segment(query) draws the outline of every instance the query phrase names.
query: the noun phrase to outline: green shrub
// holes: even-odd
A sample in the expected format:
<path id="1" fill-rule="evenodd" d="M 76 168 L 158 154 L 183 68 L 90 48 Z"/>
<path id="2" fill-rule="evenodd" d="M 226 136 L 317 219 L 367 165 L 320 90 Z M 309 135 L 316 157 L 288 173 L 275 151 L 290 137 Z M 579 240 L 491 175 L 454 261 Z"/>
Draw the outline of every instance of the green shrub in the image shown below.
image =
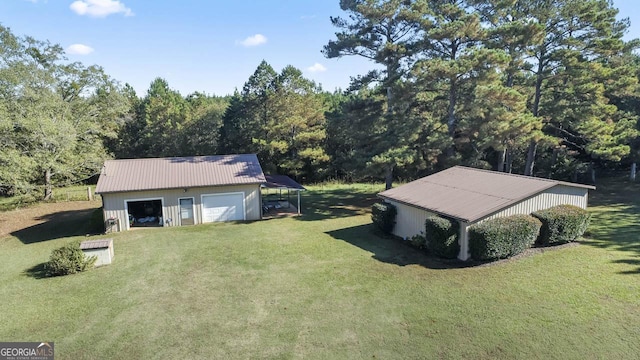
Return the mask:
<path id="1" fill-rule="evenodd" d="M 425 222 L 425 228 L 426 248 L 435 255 L 445 258 L 456 258 L 460 249 L 458 241 L 459 227 L 458 221 L 438 216 L 429 216 Z"/>
<path id="2" fill-rule="evenodd" d="M 590 221 L 590 213 L 583 209 L 576 206 L 568 205 L 559 205 L 548 209 L 535 212 L 532 215 L 539 219 L 542 223 L 542 227 L 538 239 L 538 243 L 542 245 L 560 244 L 574 241 L 585 233 Z"/>
<path id="3" fill-rule="evenodd" d="M 372 208 L 372 220 L 375 225 L 381 230 L 386 233 L 391 233 L 396 223 L 395 220 L 397 214 L 397 210 L 395 206 L 389 203 L 383 202 L 374 204 Z"/>
<path id="4" fill-rule="evenodd" d="M 80 248 L 79 243 L 74 242 L 60 248 L 54 249 L 51 254 L 49 261 L 45 265 L 45 271 L 48 276 L 61 276 L 85 271 L 93 267 L 97 259 L 95 256 L 87 258 Z"/>
<path id="5" fill-rule="evenodd" d="M 426 239 L 424 235 L 424 233 L 420 232 L 422 233 L 412 236 L 409 240 L 413 246 L 420 249 L 424 249 L 426 245 Z"/>
<path id="6" fill-rule="evenodd" d="M 540 220 L 528 215 L 515 215 L 513 216 L 491 219 L 469 227 L 469 246 L 471 257 L 477 260 L 495 260 L 512 256 L 519 254 L 534 244 L 539 233 L 541 225 Z"/>

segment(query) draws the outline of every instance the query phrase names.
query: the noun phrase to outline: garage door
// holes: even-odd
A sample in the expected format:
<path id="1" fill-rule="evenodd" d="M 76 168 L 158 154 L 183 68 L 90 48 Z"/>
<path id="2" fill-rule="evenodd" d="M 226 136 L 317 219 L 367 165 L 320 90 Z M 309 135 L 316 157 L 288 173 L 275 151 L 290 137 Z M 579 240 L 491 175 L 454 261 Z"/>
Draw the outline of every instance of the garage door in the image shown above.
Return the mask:
<path id="1" fill-rule="evenodd" d="M 202 207 L 203 221 L 204 223 L 225 221 L 244 220 L 244 193 L 224 193 L 226 194 L 206 195 L 202 195 Z"/>

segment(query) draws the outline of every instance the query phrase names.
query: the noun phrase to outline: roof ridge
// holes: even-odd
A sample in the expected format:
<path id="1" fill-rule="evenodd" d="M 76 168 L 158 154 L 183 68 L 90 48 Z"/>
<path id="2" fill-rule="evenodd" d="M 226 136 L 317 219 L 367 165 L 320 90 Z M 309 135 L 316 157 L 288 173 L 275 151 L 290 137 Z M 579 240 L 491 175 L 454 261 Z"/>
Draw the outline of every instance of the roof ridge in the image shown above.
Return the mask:
<path id="1" fill-rule="evenodd" d="M 449 185 L 450 184 L 443 184 L 426 180 L 429 177 L 425 177 L 424 179 L 423 177 L 423 182 L 427 182 L 436 185 L 442 186 L 453 189 L 458 190 L 469 192 L 471 193 L 483 195 L 506 200 L 511 201 L 515 200 L 514 199 L 487 193 L 485 192 L 476 191 L 472 189 L 463 188 Z M 550 184 L 548 188 L 547 189 L 554 186 L 556 184 Z"/>
<path id="2" fill-rule="evenodd" d="M 498 175 L 520 178 L 536 180 L 548 182 L 552 183 L 555 185 L 564 185 L 571 186 L 584 187 L 590 189 L 595 189 L 595 186 L 586 184 L 576 183 L 559 180 L 553 179 L 543 178 L 534 176 L 530 176 L 518 174 L 508 173 L 492 170 L 482 169 L 465 166 L 460 165 L 456 165 L 451 168 L 459 168 Z"/>
<path id="3" fill-rule="evenodd" d="M 147 161 L 156 160 L 179 159 L 197 158 L 214 157 L 229 157 L 250 156 L 252 155 L 257 157 L 257 154 L 253 153 L 244 153 L 242 154 L 226 154 L 222 155 L 218 154 L 210 155 L 204 155 L 182 156 L 159 157 L 143 158 L 139 158 L 117 159 L 110 159 L 104 161 Z"/>
<path id="4" fill-rule="evenodd" d="M 520 178 L 537 180 L 555 183 L 555 184 L 559 183 L 559 180 L 550 179 L 533 176 L 529 176 L 518 174 L 509 173 L 492 170 L 469 167 L 460 165 L 453 166 L 454 167 L 481 172 L 488 173 L 496 175 L 500 175 Z"/>

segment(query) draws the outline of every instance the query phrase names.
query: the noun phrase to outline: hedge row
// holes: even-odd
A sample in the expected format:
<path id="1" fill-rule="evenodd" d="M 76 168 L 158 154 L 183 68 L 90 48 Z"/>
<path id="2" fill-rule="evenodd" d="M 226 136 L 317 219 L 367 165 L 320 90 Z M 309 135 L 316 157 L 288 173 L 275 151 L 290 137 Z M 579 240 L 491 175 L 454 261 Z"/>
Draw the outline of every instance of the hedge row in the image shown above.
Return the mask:
<path id="1" fill-rule="evenodd" d="M 425 236 L 426 241 L 425 246 L 427 250 L 438 256 L 445 258 L 456 258 L 460 249 L 458 241 L 459 227 L 458 221 L 438 216 L 429 216 L 425 222 Z"/>
<path id="2" fill-rule="evenodd" d="M 527 215 L 515 215 L 513 216 L 491 219 L 478 224 L 474 225 L 469 228 L 469 245 L 471 257 L 477 260 L 495 260 L 510 257 L 519 254 L 534 244 L 539 233 L 542 224 L 539 220 Z"/>
<path id="3" fill-rule="evenodd" d="M 391 233 L 396 223 L 395 218 L 396 220 L 397 211 L 396 207 L 389 203 L 383 202 L 374 204 L 372 208 L 372 220 L 375 225 L 381 230 L 386 233 Z"/>
<path id="4" fill-rule="evenodd" d="M 565 243 L 574 241 L 585 233 L 590 221 L 590 213 L 583 209 L 572 205 L 560 205 L 548 209 L 535 212 L 531 214 L 542 222 L 542 227 L 538 240 L 538 244 L 543 245 L 548 245 Z"/>

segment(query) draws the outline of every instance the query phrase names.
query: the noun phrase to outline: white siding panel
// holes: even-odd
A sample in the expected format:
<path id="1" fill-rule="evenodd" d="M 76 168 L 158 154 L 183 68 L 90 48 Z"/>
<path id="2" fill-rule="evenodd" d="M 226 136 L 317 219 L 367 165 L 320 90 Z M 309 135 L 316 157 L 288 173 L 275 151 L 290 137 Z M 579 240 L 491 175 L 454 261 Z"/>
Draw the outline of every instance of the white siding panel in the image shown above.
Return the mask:
<path id="1" fill-rule="evenodd" d="M 163 211 L 165 219 L 173 219 L 170 223 L 164 226 L 180 226 L 180 213 L 179 198 L 190 197 L 194 197 L 195 201 L 195 224 L 202 224 L 201 195 L 237 192 L 243 192 L 245 195 L 245 202 L 246 220 L 259 220 L 261 217 L 260 189 L 258 184 L 242 185 L 196 188 L 189 188 L 186 192 L 182 189 L 157 190 L 102 194 L 104 214 L 105 221 L 110 218 L 117 218 L 119 229 L 114 227 L 113 231 L 123 231 L 128 229 L 128 221 L 125 209 L 125 200 L 130 200 L 150 198 L 163 198 Z"/>
<path id="2" fill-rule="evenodd" d="M 433 214 L 425 210 L 388 200 L 385 201 L 397 207 L 396 225 L 393 230 L 393 234 L 404 239 L 409 238 L 422 232 L 424 232 L 425 226 L 425 221 L 427 217 Z"/>
<path id="3" fill-rule="evenodd" d="M 572 187 L 563 185 L 557 185 L 539 194 L 515 204 L 507 208 L 490 215 L 482 219 L 478 222 L 490 219 L 520 214 L 530 214 L 536 211 L 546 209 L 554 206 L 566 204 L 577 206 L 584 209 L 587 209 L 588 189 Z"/>

